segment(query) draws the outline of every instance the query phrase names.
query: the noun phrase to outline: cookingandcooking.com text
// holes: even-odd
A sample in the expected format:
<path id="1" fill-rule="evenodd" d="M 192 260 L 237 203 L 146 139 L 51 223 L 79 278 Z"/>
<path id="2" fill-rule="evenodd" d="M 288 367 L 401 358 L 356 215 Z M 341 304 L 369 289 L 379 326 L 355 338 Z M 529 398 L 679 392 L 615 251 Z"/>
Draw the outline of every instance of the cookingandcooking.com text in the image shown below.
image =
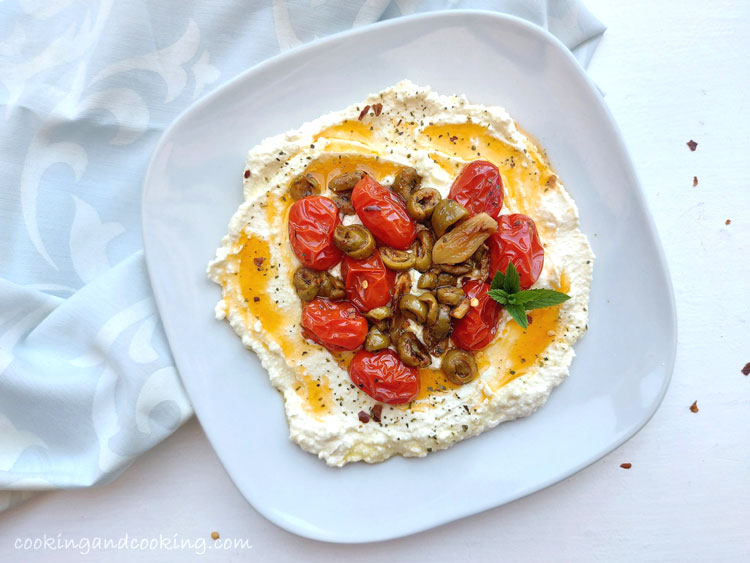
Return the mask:
<path id="1" fill-rule="evenodd" d="M 156 536 L 131 536 L 127 533 L 119 537 L 113 538 L 97 537 L 66 537 L 61 533 L 54 535 L 46 535 L 31 537 L 15 537 L 14 548 L 21 551 L 75 551 L 82 555 L 86 555 L 93 552 L 116 550 L 149 551 L 188 551 L 198 555 L 204 555 L 207 551 L 226 550 L 245 550 L 253 548 L 248 539 L 230 538 L 220 538 L 216 539 L 197 537 L 181 537 L 178 533 L 171 536 L 160 534 Z"/>

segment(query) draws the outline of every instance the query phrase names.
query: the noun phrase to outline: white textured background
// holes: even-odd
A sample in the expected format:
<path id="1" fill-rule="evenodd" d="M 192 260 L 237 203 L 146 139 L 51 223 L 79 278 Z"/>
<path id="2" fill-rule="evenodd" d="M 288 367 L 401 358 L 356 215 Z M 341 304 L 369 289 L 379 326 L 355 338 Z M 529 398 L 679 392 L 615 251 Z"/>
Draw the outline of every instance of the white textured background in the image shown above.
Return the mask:
<path id="1" fill-rule="evenodd" d="M 558 485 L 506 506 L 408 538 L 363 546 L 338 546 L 302 539 L 280 530 L 255 513 L 234 488 L 194 420 L 141 459 L 112 485 L 90 490 L 44 493 L 0 515 L 0 560 L 78 560 L 77 552 L 16 551 L 12 548 L 16 537 L 151 537 L 207 538 L 214 529 L 224 538 L 246 538 L 253 547 L 247 550 L 210 551 L 197 559 L 209 561 L 325 561 L 338 560 L 527 561 L 564 560 L 587 561 L 750 561 L 750 378 L 739 373 L 750 357 L 750 175 L 746 170 L 750 148 L 750 35 L 750 2 L 696 0 L 618 2 L 587 0 L 586 5 L 609 26 L 589 69 L 620 126 L 639 173 L 667 255 L 675 287 L 679 327 L 679 345 L 672 385 L 655 417 L 636 437 L 602 460 Z M 150 561 L 185 560 L 194 555 L 189 551 L 156 551 L 92 553 L 85 560 L 131 561 L 137 558 Z M 369 506 L 375 518 L 384 518 L 392 508 L 385 497 Z M 692 138 L 700 145 L 691 153 L 685 143 Z M 697 399 L 700 411 L 694 415 L 688 408 Z M 632 470 L 620 469 L 621 462 L 632 462 Z"/>

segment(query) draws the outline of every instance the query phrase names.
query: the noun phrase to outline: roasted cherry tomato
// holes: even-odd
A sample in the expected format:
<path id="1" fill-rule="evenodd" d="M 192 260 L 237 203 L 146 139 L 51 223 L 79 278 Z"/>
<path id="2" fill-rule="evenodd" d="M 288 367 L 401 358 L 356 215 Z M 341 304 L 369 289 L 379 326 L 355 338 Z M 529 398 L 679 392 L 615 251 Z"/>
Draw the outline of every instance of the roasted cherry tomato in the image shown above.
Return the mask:
<path id="1" fill-rule="evenodd" d="M 490 273 L 491 279 L 499 269 L 504 274 L 511 260 L 520 276 L 521 289 L 528 289 L 538 278 L 543 268 L 544 260 L 544 250 L 539 239 L 534 221 L 526 215 L 521 214 L 501 215 L 498 219 L 498 230 L 487 240 L 490 252 Z"/>
<path id="2" fill-rule="evenodd" d="M 452 340 L 457 347 L 466 350 L 478 350 L 487 346 L 497 333 L 498 323 L 502 310 L 502 306 L 491 298 L 488 294 L 491 285 L 475 280 L 469 280 L 463 284 L 462 288 L 470 301 L 476 298 L 478 302 L 477 306 L 472 306 L 463 318 L 454 320 L 454 329 L 452 335 Z"/>
<path id="3" fill-rule="evenodd" d="M 478 160 L 470 163 L 464 167 L 454 181 L 447 197 L 461 204 L 473 215 L 483 212 L 488 213 L 491 217 L 497 218 L 503 205 L 504 195 L 502 180 L 498 168 L 490 162 Z"/>
<path id="4" fill-rule="evenodd" d="M 302 313 L 302 330 L 303 336 L 320 344 L 331 350 L 354 350 L 363 344 L 368 332 L 368 322 L 351 303 L 344 301 L 337 302 L 316 298 L 304 306 Z"/>
<path id="5" fill-rule="evenodd" d="M 418 395 L 420 387 L 419 373 L 417 368 L 409 367 L 404 364 L 393 350 L 385 349 L 377 352 L 360 351 L 355 355 L 350 364 L 349 369 L 350 378 L 355 385 L 368 395 L 378 401 L 389 404 L 399 404 L 411 402 Z"/>
<path id="6" fill-rule="evenodd" d="M 395 272 L 385 267 L 377 249 L 369 258 L 362 260 L 351 259 L 348 255 L 344 257 L 341 268 L 341 274 L 345 284 L 346 298 L 353 303 L 363 312 L 385 305 L 391 300 L 395 283 Z"/>
<path id="7" fill-rule="evenodd" d="M 416 224 L 407 211 L 404 201 L 397 195 L 366 175 L 355 187 L 352 192 L 351 201 L 358 215 L 365 227 L 369 229 L 379 244 L 402 250 L 409 248 L 416 236 Z"/>
<path id="8" fill-rule="evenodd" d="M 344 254 L 334 245 L 334 231 L 339 222 L 339 214 L 338 207 L 329 198 L 322 196 L 310 196 L 299 200 L 292 205 L 289 212 L 288 231 L 290 242 L 293 250 L 298 259 L 308 268 L 316 270 L 326 270 L 337 264 Z"/>

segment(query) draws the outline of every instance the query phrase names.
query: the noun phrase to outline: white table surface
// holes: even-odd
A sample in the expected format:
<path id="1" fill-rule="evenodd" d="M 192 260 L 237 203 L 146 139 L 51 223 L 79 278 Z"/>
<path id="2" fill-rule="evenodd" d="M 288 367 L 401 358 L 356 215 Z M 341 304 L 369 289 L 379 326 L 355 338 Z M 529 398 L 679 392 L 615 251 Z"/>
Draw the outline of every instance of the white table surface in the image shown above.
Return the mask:
<path id="1" fill-rule="evenodd" d="M 528 561 L 688 560 L 750 561 L 750 379 L 739 372 L 750 358 L 750 174 L 746 172 L 750 145 L 750 2 L 682 0 L 672 2 L 587 0 L 587 4 L 609 27 L 589 69 L 620 126 L 641 179 L 667 255 L 675 289 L 679 327 L 677 361 L 670 389 L 655 416 L 639 434 L 608 456 L 565 481 L 514 503 L 414 536 L 384 543 L 349 546 L 320 543 L 290 535 L 259 516 L 235 490 L 195 419 L 131 466 L 115 483 L 95 489 L 44 493 L 0 515 L 0 561 L 81 560 L 79 550 L 26 550 L 13 547 L 27 538 L 138 540 L 143 538 L 197 542 L 195 548 L 91 551 L 84 560 L 326 561 L 337 560 Z M 200 541 L 211 545 L 210 532 L 219 531 L 222 540 L 241 539 L 252 547 L 202 550 Z M 373 500 L 374 517 L 387 517 L 388 501 Z M 699 143 L 694 153 L 685 144 L 691 138 Z M 697 399 L 700 411 L 693 414 L 688 408 Z M 620 469 L 622 462 L 632 462 L 631 470 Z"/>

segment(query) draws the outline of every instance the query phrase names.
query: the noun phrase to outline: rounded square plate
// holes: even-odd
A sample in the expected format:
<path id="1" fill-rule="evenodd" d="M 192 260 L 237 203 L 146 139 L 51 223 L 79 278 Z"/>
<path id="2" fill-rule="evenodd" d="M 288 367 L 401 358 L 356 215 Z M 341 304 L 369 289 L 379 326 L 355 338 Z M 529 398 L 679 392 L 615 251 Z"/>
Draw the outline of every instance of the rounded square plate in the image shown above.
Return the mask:
<path id="1" fill-rule="evenodd" d="M 151 161 L 143 191 L 143 232 L 148 266 L 156 299 L 178 369 L 206 433 L 239 490 L 257 510 L 281 527 L 307 537 L 336 542 L 358 542 L 383 540 L 413 533 L 508 502 L 558 482 L 610 452 L 640 429 L 656 410 L 666 390 L 673 366 L 676 330 L 672 289 L 659 243 L 621 136 L 598 92 L 566 48 L 548 33 L 519 19 L 483 12 L 444 12 L 394 20 L 335 36 L 285 53 L 244 73 L 188 109 L 165 133 Z M 570 375 L 537 413 L 418 460 L 398 457 L 376 465 L 358 463 L 335 470 L 290 442 L 281 396 L 272 388 L 255 354 L 245 349 L 226 322 L 215 320 L 213 312 L 221 290 L 206 279 L 205 269 L 242 198 L 242 175 L 246 151 L 265 137 L 289 130 L 324 113 L 340 109 L 405 78 L 443 94 L 465 93 L 472 102 L 504 106 L 522 127 L 538 139 L 579 207 L 582 225 L 597 255 L 590 305 L 590 330 L 578 344 Z"/>

